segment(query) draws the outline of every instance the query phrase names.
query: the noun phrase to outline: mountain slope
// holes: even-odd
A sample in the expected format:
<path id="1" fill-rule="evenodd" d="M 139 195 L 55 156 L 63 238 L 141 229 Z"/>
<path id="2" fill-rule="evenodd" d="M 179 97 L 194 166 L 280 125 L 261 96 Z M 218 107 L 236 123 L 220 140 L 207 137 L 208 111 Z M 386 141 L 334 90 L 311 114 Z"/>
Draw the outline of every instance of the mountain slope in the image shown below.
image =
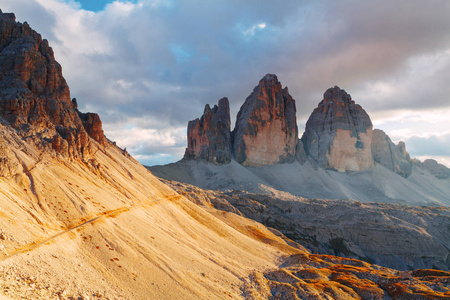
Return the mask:
<path id="1" fill-rule="evenodd" d="M 353 199 L 365 202 L 374 202 L 393 203 L 413 205 L 450 206 L 450 179 L 446 178 L 438 179 L 426 169 L 414 165 L 412 174 L 407 179 L 376 163 L 373 169 L 360 172 L 343 173 L 316 167 L 309 162 L 302 164 L 295 162 L 271 166 L 251 167 L 245 167 L 233 161 L 229 164 L 223 165 L 210 164 L 200 160 L 183 160 L 176 163 L 162 166 L 153 166 L 148 168 L 153 174 L 164 179 L 177 181 L 195 185 L 203 189 L 220 190 L 241 190 L 256 193 L 271 194 L 270 189 L 288 192 L 294 195 L 307 198 L 330 199 Z"/>
<path id="2" fill-rule="evenodd" d="M 450 293 L 447 284 L 450 274 L 442 271 L 425 271 L 401 272 L 358 261 L 331 256 L 313 255 L 273 230 L 269 230 L 261 224 L 230 212 L 219 211 L 207 205 L 194 204 L 161 182 L 143 167 L 115 146 L 109 145 L 93 153 L 94 166 L 80 160 L 70 160 L 39 151 L 16 136 L 12 130 L 1 126 L 2 132 L 6 138 L 19 146 L 10 149 L 21 163 L 28 165 L 28 171 L 1 178 L 1 219 L 0 293 L 9 299 L 31 298 L 36 299 L 149 299 L 206 299 L 243 298 L 252 299 L 277 298 L 292 299 L 310 297 L 317 299 L 359 299 L 369 294 L 374 299 L 402 298 L 416 294 L 422 297 L 449 297 Z"/>
<path id="3" fill-rule="evenodd" d="M 81 292 L 77 287 L 89 294 L 101 293 L 108 297 L 121 297 L 129 299 L 144 299 L 148 294 L 165 298 L 190 298 L 194 296 L 201 298 L 220 298 L 225 291 L 236 297 L 241 294 L 239 287 L 249 271 L 260 268 L 274 267 L 280 255 L 278 251 L 288 254 L 300 252 L 286 245 L 284 241 L 257 223 L 237 216 L 215 216 L 216 212 L 209 212 L 191 203 L 163 184 L 134 160 L 124 155 L 121 150 L 111 145 L 94 153 L 95 165 L 78 160 L 69 161 L 38 151 L 2 126 L 2 133 L 4 138 L 18 145 L 10 150 L 26 168 L 26 172 L 1 178 L 0 205 L 2 213 L 0 226 L 2 235 L 1 250 L 1 261 L 3 286 L 14 286 L 26 283 L 27 278 L 34 278 L 36 288 L 28 294 L 34 298 L 43 292 L 42 299 L 52 298 L 65 288 L 67 297 Z M 257 230 L 270 242 L 262 243 L 259 236 L 256 240 L 252 230 Z M 229 226 L 226 222 L 239 223 L 239 231 Z"/>
<path id="4" fill-rule="evenodd" d="M 365 203 L 357 201 L 307 199 L 272 190 L 272 195 L 255 194 L 242 191 L 233 191 L 223 192 L 202 190 L 194 186 L 172 181 L 163 181 L 195 203 L 213 206 L 218 209 L 243 215 L 278 230 L 291 239 L 303 245 L 313 253 L 336 255 L 359 259 L 387 267 L 405 270 L 420 268 L 432 268 L 450 271 L 450 241 L 449 237 L 450 219 L 450 208 L 442 207 L 418 207 L 379 203 Z"/>
<path id="5" fill-rule="evenodd" d="M 428 270 L 405 273 L 339 257 L 314 255 L 276 231 L 236 213 L 226 212 L 193 203 L 160 181 L 135 160 L 104 137 L 99 116 L 93 113 L 81 113 L 74 98 L 71 102 L 68 86 L 47 42 L 27 25 L 16 22 L 14 15 L 0 12 L 0 298 L 15 299 L 238 299 L 314 297 L 318 299 L 358 299 L 368 293 L 375 299 L 386 299 L 390 297 L 450 297 L 449 272 Z M 312 281 L 309 273 L 321 275 Z"/>

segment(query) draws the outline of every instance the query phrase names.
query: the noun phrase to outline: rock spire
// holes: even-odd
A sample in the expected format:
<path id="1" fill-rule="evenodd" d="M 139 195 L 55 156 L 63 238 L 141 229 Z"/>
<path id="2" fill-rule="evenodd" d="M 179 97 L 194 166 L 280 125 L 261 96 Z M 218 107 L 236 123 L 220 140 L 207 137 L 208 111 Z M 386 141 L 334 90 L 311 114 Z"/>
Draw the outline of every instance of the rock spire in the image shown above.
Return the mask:
<path id="1" fill-rule="evenodd" d="M 372 130 L 372 123 L 367 113 L 361 107 L 352 100 L 351 96 L 337 86 L 327 90 L 324 94 L 324 98 L 314 110 L 306 124 L 305 132 L 302 137 L 302 141 L 304 145 L 306 152 L 319 166 L 343 172 L 348 171 L 361 171 L 369 169 L 373 167 L 374 163 L 371 150 Z"/>
<path id="2" fill-rule="evenodd" d="M 233 150 L 236 161 L 244 165 L 252 166 L 271 165 L 287 162 L 292 162 L 295 158 L 295 151 L 298 139 L 298 130 L 296 120 L 296 112 L 295 101 L 289 93 L 287 87 L 283 89 L 276 75 L 268 74 L 263 77 L 242 106 L 237 116 L 235 128 L 233 132 Z"/>
<path id="3" fill-rule="evenodd" d="M 208 103 L 205 107 L 204 112 L 201 118 L 190 121 L 188 124 L 187 134 L 188 138 L 188 146 L 186 150 L 184 158 L 187 159 L 195 159 L 197 158 L 218 164 L 230 163 L 231 159 L 230 112 L 228 98 L 223 98 L 211 109 Z"/>

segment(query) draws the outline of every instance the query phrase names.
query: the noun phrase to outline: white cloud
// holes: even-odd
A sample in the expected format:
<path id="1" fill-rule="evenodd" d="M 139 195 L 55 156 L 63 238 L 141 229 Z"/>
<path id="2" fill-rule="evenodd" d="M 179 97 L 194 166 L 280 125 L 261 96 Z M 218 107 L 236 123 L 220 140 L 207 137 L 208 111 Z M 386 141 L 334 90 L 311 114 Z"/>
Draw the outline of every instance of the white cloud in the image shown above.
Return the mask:
<path id="1" fill-rule="evenodd" d="M 242 33 L 246 38 L 254 36 L 257 32 L 262 30 L 266 28 L 266 23 L 258 23 L 246 28 L 243 25 L 239 24 L 237 26 L 242 32 Z"/>

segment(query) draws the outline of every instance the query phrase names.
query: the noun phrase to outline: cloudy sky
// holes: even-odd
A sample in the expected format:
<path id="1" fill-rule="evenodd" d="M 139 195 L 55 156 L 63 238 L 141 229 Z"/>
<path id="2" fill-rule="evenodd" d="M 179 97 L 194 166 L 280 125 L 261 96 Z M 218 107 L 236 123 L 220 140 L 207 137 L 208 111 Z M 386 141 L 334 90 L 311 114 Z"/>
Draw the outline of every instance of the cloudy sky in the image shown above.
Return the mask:
<path id="1" fill-rule="evenodd" d="M 450 0 L 309 1 L 222 0 L 146 0 L 124 1 L 90 0 L 1 0 L 0 7 L 4 12 L 15 12 L 17 21 L 26 22 L 50 41 L 71 90 L 71 96 L 77 98 L 80 110 L 98 112 L 101 118 L 107 137 L 124 147 L 143 164 L 150 165 L 174 162 L 182 157 L 186 144 L 186 122 L 201 116 L 205 103 L 216 104 L 224 95 L 230 99 L 232 120 L 248 95 L 266 73 L 275 73 L 296 101 L 299 132 L 303 132 L 307 118 L 320 101 L 326 89 L 336 85 L 346 90 L 370 115 L 375 128 L 383 129 L 395 143 L 403 139 L 412 157 L 432 157 L 450 166 Z"/>

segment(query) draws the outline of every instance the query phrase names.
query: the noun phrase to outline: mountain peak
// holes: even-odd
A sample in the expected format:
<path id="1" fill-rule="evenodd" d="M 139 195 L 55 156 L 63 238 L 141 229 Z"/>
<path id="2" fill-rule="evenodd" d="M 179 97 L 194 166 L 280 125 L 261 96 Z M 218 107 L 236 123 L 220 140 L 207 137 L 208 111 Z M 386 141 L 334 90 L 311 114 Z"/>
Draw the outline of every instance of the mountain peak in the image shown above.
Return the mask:
<path id="1" fill-rule="evenodd" d="M 15 22 L 15 14 L 13 13 L 3 13 L 1 9 L 0 10 L 0 20 L 3 20 L 9 22 Z"/>
<path id="2" fill-rule="evenodd" d="M 302 138 L 306 151 L 319 166 L 340 171 L 361 171 L 369 169 L 374 166 L 374 162 L 371 151 L 372 129 L 372 123 L 367 113 L 358 105 L 352 100 L 351 96 L 337 86 L 326 90 L 324 97 L 307 121 L 305 131 Z"/>
<path id="3" fill-rule="evenodd" d="M 69 88 L 62 74 L 62 69 L 59 63 L 54 59 L 54 53 L 47 40 L 44 39 L 26 23 L 15 22 L 15 15 L 0 12 L 0 116 L 4 123 L 13 127 L 23 136 L 34 136 L 44 148 L 48 145 L 54 145 L 53 149 L 64 156 L 85 158 L 91 154 L 93 150 L 89 136 L 101 144 L 105 145 L 105 140 L 100 119 L 96 114 L 85 115 L 80 113 L 77 108 L 76 102 L 71 102 Z"/>
<path id="4" fill-rule="evenodd" d="M 275 74 L 271 74 L 269 73 L 265 75 L 260 81 L 260 82 L 263 81 L 271 83 L 278 83 L 278 79 L 276 75 Z"/>
<path id="5" fill-rule="evenodd" d="M 237 116 L 235 128 L 233 132 L 233 149 L 235 158 L 239 163 L 252 166 L 269 165 L 282 163 L 294 160 L 296 147 L 298 139 L 298 130 L 296 120 L 296 112 L 295 101 L 289 93 L 286 87 L 284 90 L 276 75 L 272 74 L 267 74 L 260 80 L 259 84 L 247 98 L 241 108 Z"/>
<path id="6" fill-rule="evenodd" d="M 230 112 L 228 99 L 225 97 L 219 100 L 218 106 L 216 105 L 211 109 L 209 104 L 205 105 L 204 113 L 201 118 L 193 120 L 188 123 L 187 135 L 188 145 L 184 157 L 186 159 L 201 159 L 218 164 L 229 163 L 231 159 Z"/>

